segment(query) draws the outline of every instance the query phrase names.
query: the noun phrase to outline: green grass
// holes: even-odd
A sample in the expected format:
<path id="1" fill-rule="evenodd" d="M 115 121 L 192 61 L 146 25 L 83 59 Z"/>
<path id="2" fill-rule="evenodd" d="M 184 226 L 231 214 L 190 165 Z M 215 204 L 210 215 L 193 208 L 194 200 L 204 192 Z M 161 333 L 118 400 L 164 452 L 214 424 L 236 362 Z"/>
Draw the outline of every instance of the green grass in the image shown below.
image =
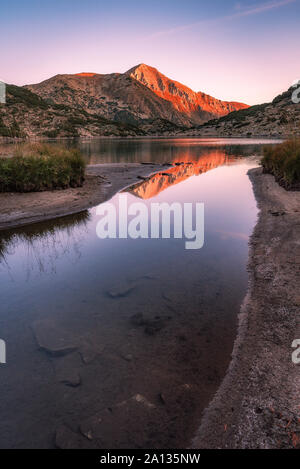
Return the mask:
<path id="1" fill-rule="evenodd" d="M 300 139 L 295 138 L 286 141 L 281 144 L 273 146 L 264 147 L 264 155 L 262 161 L 262 165 L 265 172 L 273 174 L 276 180 L 287 189 L 300 190 Z"/>
<path id="2" fill-rule="evenodd" d="M 16 147 L 14 156 L 10 158 L 0 158 L 0 192 L 32 192 L 82 186 L 84 180 L 85 168 L 85 163 L 79 151 L 75 149 L 69 150 L 60 146 L 37 143 L 35 144 L 24 144 Z"/>

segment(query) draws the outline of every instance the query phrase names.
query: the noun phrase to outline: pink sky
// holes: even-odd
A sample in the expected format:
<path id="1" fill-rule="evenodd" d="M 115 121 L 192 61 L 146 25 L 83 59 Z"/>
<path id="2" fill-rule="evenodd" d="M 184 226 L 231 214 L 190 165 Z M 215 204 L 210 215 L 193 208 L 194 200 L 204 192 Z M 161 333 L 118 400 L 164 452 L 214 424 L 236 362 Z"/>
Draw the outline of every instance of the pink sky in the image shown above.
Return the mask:
<path id="1" fill-rule="evenodd" d="M 154 0 L 148 5 L 134 0 L 128 2 L 114 1 L 109 4 L 103 1 L 53 0 L 50 5 L 43 2 L 13 0 L 1 7 L 0 41 L 7 46 L 1 51 L 0 78 L 6 82 L 20 85 L 38 82 L 60 73 L 75 73 L 85 71 L 100 73 L 122 72 L 142 62 L 158 68 L 164 74 L 198 91 L 202 91 L 220 99 L 240 101 L 251 104 L 269 101 L 300 78 L 298 45 L 300 38 L 299 22 L 300 12 L 298 0 L 249 1 L 243 2 L 213 0 L 209 2 L 204 1 L 188 0 L 183 4 L 177 0 L 161 2 Z"/>

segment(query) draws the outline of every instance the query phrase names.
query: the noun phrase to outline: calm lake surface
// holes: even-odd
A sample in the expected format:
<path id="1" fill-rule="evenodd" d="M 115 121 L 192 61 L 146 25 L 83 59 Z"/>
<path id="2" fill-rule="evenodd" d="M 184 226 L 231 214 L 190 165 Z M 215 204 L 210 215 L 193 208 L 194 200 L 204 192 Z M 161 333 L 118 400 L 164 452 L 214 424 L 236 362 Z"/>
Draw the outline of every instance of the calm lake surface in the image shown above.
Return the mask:
<path id="1" fill-rule="evenodd" d="M 67 144 L 79 146 L 89 164 L 113 162 L 159 162 L 186 163 L 171 168 L 127 190 L 128 204 L 139 201 L 149 207 L 152 202 L 203 202 L 205 206 L 205 241 L 202 250 L 185 250 L 185 239 L 98 239 L 95 226 L 100 219 L 95 208 L 80 214 L 0 234 L 0 338 L 6 341 L 8 362 L 0 367 L 0 447 L 67 447 L 132 448 L 182 448 L 188 445 L 200 421 L 202 411 L 209 403 L 225 375 L 237 330 L 238 312 L 247 288 L 247 274 L 248 240 L 256 221 L 257 209 L 247 171 L 256 165 L 263 145 L 271 142 L 248 140 L 151 139 L 122 140 L 101 139 Z M 37 343 L 57 349 L 59 353 L 53 354 L 39 348 Z M 117 208 L 120 197 L 117 193 L 111 201 Z"/>

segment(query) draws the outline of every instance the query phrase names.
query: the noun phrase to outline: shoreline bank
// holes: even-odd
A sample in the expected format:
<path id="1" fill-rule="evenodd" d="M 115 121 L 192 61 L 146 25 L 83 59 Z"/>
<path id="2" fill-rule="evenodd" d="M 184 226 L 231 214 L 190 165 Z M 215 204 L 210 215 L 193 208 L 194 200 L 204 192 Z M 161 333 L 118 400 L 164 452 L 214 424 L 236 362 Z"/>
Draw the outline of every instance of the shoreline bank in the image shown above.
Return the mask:
<path id="1" fill-rule="evenodd" d="M 274 141 L 287 139 L 292 135 L 288 134 L 278 134 L 274 135 L 264 134 L 257 134 L 249 136 L 244 134 L 228 135 L 224 135 L 213 133 L 208 135 L 203 133 L 195 134 L 182 133 L 178 132 L 179 133 L 161 134 L 151 134 L 131 136 L 117 136 L 113 135 L 109 136 L 108 135 L 90 136 L 68 137 L 59 137 L 55 138 L 43 137 L 34 137 L 26 138 L 12 137 L 14 138 L 0 136 L 0 145 L 34 142 L 42 142 L 53 143 L 55 144 L 64 141 L 78 140 L 91 141 L 99 139 L 108 140 L 121 140 L 119 139 L 130 140 L 155 139 L 179 139 L 183 138 L 204 139 L 219 139 L 230 140 L 234 139 L 251 140 L 263 139 L 274 140 Z"/>
<path id="2" fill-rule="evenodd" d="M 87 167 L 86 174 L 86 179 L 82 187 L 51 191 L 23 193 L 0 193 L 0 231 L 14 228 L 66 216 L 75 214 L 93 207 L 108 200 L 116 193 L 120 190 L 139 181 L 141 178 L 145 178 L 156 172 L 166 168 L 166 165 L 153 164 L 129 163 L 123 164 L 115 163 L 107 164 L 91 165 Z"/>
<path id="3" fill-rule="evenodd" d="M 231 363 L 221 386 L 203 416 L 200 427 L 192 443 L 192 448 L 228 448 L 241 449 L 300 448 L 300 382 L 299 369 L 292 361 L 292 342 L 300 337 L 299 309 L 300 305 L 299 287 L 300 259 L 300 227 L 299 223 L 300 205 L 300 192 L 288 192 L 276 183 L 273 176 L 262 173 L 262 168 L 255 168 L 248 172 L 260 212 L 250 241 L 249 262 L 249 282 L 248 291 L 240 312 L 238 333 L 234 346 Z"/>

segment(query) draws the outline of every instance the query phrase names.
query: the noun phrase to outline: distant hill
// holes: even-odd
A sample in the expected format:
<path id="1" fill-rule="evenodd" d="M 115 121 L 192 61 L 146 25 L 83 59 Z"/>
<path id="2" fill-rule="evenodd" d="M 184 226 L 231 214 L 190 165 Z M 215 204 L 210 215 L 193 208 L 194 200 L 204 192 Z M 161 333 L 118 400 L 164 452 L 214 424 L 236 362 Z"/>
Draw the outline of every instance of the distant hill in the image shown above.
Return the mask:
<path id="1" fill-rule="evenodd" d="M 194 127 L 183 134 L 202 136 L 248 137 L 262 136 L 271 137 L 278 137 L 290 135 L 295 135 L 300 136 L 300 104 L 295 104 L 292 100 L 292 94 L 296 89 L 292 87 L 285 92 L 277 96 L 272 102 L 254 106 L 231 113 L 221 118 L 207 122 L 203 125 Z"/>

